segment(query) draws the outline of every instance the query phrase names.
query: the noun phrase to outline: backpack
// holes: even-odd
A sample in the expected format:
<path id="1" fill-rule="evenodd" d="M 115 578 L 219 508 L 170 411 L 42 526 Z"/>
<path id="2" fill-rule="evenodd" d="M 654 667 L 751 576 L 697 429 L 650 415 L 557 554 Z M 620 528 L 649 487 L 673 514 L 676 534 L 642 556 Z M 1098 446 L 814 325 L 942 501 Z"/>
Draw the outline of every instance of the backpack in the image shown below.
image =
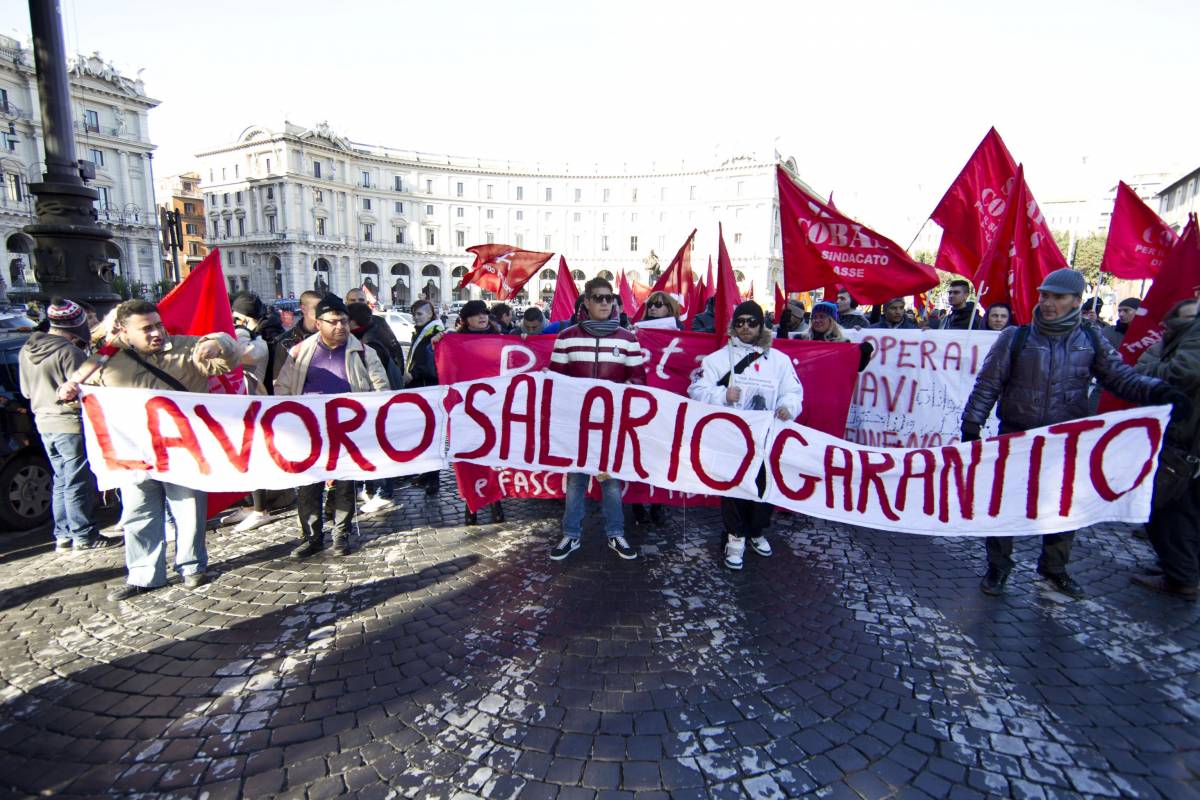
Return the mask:
<path id="1" fill-rule="evenodd" d="M 1018 358 L 1029 338 L 1032 328 L 1030 324 L 1019 326 L 1010 346 L 1010 375 L 1015 366 Z M 1080 324 L 1091 343 L 1094 353 L 1098 354 L 1104 352 L 1100 339 L 1100 334 L 1091 323 L 1085 322 Z"/>

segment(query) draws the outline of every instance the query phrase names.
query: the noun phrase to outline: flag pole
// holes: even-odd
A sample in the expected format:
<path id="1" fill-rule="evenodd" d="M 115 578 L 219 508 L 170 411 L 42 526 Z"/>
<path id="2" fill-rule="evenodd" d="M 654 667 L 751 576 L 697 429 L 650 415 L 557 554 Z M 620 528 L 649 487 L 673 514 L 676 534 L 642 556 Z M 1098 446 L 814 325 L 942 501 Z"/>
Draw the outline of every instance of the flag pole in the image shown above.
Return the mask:
<path id="1" fill-rule="evenodd" d="M 912 240 L 907 248 L 905 248 L 905 252 L 909 252 L 915 244 L 917 240 L 927 225 L 931 218 L 927 217 Z"/>

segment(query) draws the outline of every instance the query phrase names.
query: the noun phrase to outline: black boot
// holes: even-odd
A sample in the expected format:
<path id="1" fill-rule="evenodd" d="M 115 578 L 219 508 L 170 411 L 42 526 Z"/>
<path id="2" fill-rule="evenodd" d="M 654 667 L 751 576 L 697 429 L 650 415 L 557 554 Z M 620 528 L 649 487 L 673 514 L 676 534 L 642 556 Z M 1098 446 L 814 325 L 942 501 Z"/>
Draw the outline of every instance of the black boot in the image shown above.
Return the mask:
<path id="1" fill-rule="evenodd" d="M 308 539 L 310 540 L 303 540 L 301 544 L 291 552 L 292 557 L 303 559 L 314 555 L 320 552 L 323 548 L 323 540 Z"/>
<path id="2" fill-rule="evenodd" d="M 465 512 L 465 526 L 473 526 L 478 525 L 477 513 L 467 509 Z"/>
<path id="3" fill-rule="evenodd" d="M 1003 593 L 1006 582 L 1009 576 L 1009 572 L 993 566 L 989 566 L 987 571 L 980 584 L 980 589 L 983 593 L 994 596 L 1000 595 Z"/>
<path id="4" fill-rule="evenodd" d="M 498 501 L 491 505 L 491 519 L 493 523 L 500 523 L 505 521 L 505 515 L 503 507 L 500 501 Z"/>
<path id="5" fill-rule="evenodd" d="M 1075 599 L 1081 599 L 1085 597 L 1085 593 L 1081 586 L 1066 572 L 1056 573 L 1050 573 L 1043 570 L 1039 566 L 1038 573 L 1050 583 L 1060 592 Z"/>
<path id="6" fill-rule="evenodd" d="M 661 504 L 651 504 L 649 510 L 650 520 L 656 525 L 663 525 L 666 521 L 665 507 Z"/>
<path id="7" fill-rule="evenodd" d="M 641 525 L 647 523 L 648 519 L 645 505 L 638 503 L 634 503 L 631 508 L 632 512 L 632 516 L 635 523 Z"/>

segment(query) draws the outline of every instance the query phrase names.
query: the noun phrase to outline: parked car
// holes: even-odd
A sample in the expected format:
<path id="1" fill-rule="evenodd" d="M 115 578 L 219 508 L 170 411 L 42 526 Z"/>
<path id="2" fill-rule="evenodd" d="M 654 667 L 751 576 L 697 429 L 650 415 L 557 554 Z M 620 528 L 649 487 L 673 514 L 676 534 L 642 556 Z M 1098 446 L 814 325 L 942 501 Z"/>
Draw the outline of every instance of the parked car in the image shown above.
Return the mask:
<path id="1" fill-rule="evenodd" d="M 397 311 L 376 311 L 375 315 L 384 318 L 400 343 L 407 345 L 411 343 L 415 330 L 414 321 L 410 313 Z"/>
<path id="2" fill-rule="evenodd" d="M 23 311 L 11 308 L 6 309 L 0 309 L 0 336 L 8 337 L 17 334 L 21 334 L 20 338 L 22 343 L 27 334 L 34 330 L 37 323 Z"/>
<path id="3" fill-rule="evenodd" d="M 51 518 L 51 467 L 37 432 L 28 402 L 19 392 L 18 353 L 28 336 L 12 334 L 0 336 L 0 529 L 8 531 L 31 529 L 45 523 Z"/>

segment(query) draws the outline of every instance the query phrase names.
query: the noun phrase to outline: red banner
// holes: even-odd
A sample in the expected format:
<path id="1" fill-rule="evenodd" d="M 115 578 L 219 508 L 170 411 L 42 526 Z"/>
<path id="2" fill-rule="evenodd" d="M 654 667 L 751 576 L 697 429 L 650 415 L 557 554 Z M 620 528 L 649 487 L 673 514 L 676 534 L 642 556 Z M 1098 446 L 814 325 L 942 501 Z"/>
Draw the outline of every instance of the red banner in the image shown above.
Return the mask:
<path id="1" fill-rule="evenodd" d="M 777 340 L 772 347 L 790 357 L 805 390 L 803 410 L 796 422 L 838 437 L 843 436 L 856 378 L 859 355 L 858 345 L 821 343 L 798 340 Z M 444 384 L 545 369 L 556 338 L 547 334 L 522 339 L 513 335 L 449 335 L 443 338 L 436 348 L 437 373 Z M 646 357 L 647 385 L 685 395 L 702 358 L 715 349 L 713 334 L 653 329 L 638 330 L 638 338 Z M 488 468 L 458 462 L 454 466 L 462 496 L 473 511 L 504 497 L 562 498 L 560 475 Z M 626 488 L 626 501 L 705 506 L 716 501 L 699 496 L 678 494 L 643 485 L 631 484 Z"/>
<path id="2" fill-rule="evenodd" d="M 475 258 L 471 271 L 465 275 L 459 285 L 460 289 L 471 283 L 478 285 L 484 290 L 494 293 L 499 300 L 506 301 L 514 297 L 531 277 L 552 257 L 553 253 L 527 251 L 503 244 L 486 244 L 467 248 L 467 252 L 474 254 Z"/>
<path id="3" fill-rule="evenodd" d="M 800 292 L 841 283 L 859 303 L 883 303 L 897 296 L 923 291 L 937 285 L 939 280 L 933 268 L 912 259 L 899 245 L 845 216 L 824 202 L 805 193 L 780 166 L 776 171 L 779 193 L 785 291 Z"/>
<path id="4" fill-rule="evenodd" d="M 1127 184 L 1119 181 L 1101 269 L 1119 278 L 1132 280 L 1154 278 L 1178 238 L 1177 234 L 1152 211 Z"/>

